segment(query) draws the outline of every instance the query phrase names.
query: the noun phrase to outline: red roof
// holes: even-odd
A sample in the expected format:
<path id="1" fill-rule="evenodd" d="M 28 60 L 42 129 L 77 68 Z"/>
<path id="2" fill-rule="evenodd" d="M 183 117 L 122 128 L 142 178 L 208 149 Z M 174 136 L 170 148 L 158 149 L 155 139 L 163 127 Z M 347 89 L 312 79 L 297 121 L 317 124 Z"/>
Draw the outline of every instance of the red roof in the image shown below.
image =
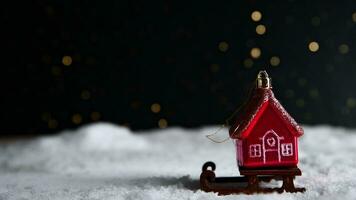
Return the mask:
<path id="1" fill-rule="evenodd" d="M 296 135 L 297 137 L 302 136 L 304 132 L 301 126 L 299 126 L 296 122 L 287 112 L 275 97 L 273 92 L 271 88 L 256 88 L 251 95 L 246 103 L 242 107 L 236 115 L 234 120 L 234 124 L 229 128 L 230 137 L 234 139 L 239 139 L 246 138 L 249 134 L 251 129 L 249 129 L 250 126 L 254 126 L 257 121 L 256 116 L 264 111 L 268 104 L 273 108 L 286 125 L 292 134 Z"/>

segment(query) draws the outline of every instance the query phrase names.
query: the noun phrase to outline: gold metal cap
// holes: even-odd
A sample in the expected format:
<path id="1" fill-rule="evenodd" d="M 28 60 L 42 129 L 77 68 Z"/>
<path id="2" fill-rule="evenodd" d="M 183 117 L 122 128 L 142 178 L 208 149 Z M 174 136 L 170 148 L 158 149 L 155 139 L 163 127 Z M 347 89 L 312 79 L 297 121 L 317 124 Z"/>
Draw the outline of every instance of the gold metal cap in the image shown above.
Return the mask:
<path id="1" fill-rule="evenodd" d="M 258 88 L 267 89 L 272 88 L 272 79 L 270 78 L 269 77 L 266 71 L 260 71 L 257 76 L 256 83 L 256 88 Z"/>

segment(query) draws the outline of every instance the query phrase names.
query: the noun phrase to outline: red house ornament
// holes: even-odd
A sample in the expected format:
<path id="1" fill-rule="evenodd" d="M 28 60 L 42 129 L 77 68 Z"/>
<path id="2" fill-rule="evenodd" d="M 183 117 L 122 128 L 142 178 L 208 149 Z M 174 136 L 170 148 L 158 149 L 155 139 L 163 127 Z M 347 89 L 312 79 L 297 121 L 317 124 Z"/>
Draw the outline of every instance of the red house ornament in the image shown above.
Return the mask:
<path id="1" fill-rule="evenodd" d="M 299 188 L 294 186 L 294 182 L 295 176 L 301 176 L 301 170 L 297 167 L 298 161 L 298 138 L 303 135 L 303 130 L 287 112 L 275 97 L 272 88 L 271 80 L 266 71 L 260 71 L 257 76 L 256 85 L 252 91 L 247 102 L 239 110 L 235 115 L 232 125 L 229 130 L 230 138 L 234 141 L 239 172 L 243 176 L 235 177 L 216 177 L 214 172 L 216 167 L 213 162 L 207 162 L 203 165 L 200 180 L 201 189 L 207 192 L 216 192 L 220 195 L 244 193 L 247 194 L 257 193 L 284 192 L 304 192 L 306 188 Z M 260 187 L 259 183 L 262 181 L 268 182 L 274 179 L 283 181 L 282 187 L 278 188 L 274 187 L 270 188 L 266 187 Z"/>
<path id="2" fill-rule="evenodd" d="M 256 87 L 252 92 L 250 98 L 237 115 L 236 120 L 229 130 L 230 137 L 234 140 L 236 148 L 238 165 L 241 167 L 251 168 L 262 167 L 296 166 L 298 162 L 298 138 L 303 134 L 303 130 L 287 112 L 275 97 L 272 90 L 271 80 L 265 70 L 258 73 L 256 81 Z"/>

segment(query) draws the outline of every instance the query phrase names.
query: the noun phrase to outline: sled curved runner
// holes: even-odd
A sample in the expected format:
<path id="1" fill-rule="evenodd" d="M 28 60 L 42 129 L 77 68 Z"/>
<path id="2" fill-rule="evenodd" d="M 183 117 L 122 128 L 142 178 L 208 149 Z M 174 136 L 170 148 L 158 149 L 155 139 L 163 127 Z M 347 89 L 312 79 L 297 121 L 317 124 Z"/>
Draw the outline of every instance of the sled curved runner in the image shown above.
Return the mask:
<path id="1" fill-rule="evenodd" d="M 234 177 L 216 177 L 215 173 L 216 165 L 212 162 L 206 162 L 202 168 L 202 172 L 200 178 L 200 186 L 203 191 L 210 192 L 216 192 L 220 195 L 236 194 L 241 193 L 247 194 L 258 193 L 269 193 L 276 192 L 280 193 L 284 192 L 304 192 L 306 188 L 296 188 L 294 185 L 294 180 L 295 176 L 301 176 L 301 172 L 298 167 L 272 168 L 255 169 L 251 169 L 240 167 L 239 169 L 242 176 Z M 280 188 L 276 187 L 271 188 L 265 187 L 260 187 L 259 183 L 262 181 L 266 182 L 270 182 L 272 179 L 277 180 L 281 180 L 284 182 Z"/>

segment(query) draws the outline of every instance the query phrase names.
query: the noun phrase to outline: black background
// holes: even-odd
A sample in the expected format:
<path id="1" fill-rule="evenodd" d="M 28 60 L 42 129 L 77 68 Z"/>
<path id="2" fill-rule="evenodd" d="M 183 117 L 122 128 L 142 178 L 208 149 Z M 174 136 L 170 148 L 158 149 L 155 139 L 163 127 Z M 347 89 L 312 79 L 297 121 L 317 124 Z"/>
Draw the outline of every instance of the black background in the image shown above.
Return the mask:
<path id="1" fill-rule="evenodd" d="M 108 121 L 135 129 L 159 128 L 159 119 L 165 119 L 169 126 L 194 127 L 221 123 L 242 103 L 259 70 L 266 69 L 272 77 L 275 94 L 289 112 L 298 122 L 306 124 L 329 124 L 355 127 L 356 89 L 355 83 L 356 71 L 356 13 L 356 1 L 350 1 L 209 1 L 80 1 L 58 0 L 54 1 L 33 1 L 15 2 L 1 7 L 1 55 L 1 81 L 2 105 L 0 130 L 2 135 L 54 133 L 64 129 L 73 128 L 94 121 Z M 256 10 L 262 12 L 262 19 L 256 22 L 251 19 L 251 13 Z M 261 55 L 258 59 L 251 58 L 250 52 L 252 48 L 260 48 Z M 266 25 L 266 34 L 258 35 L 254 29 L 260 24 Z M 315 40 L 321 48 L 316 52 L 311 52 L 307 46 Z M 271 66 L 270 60 L 273 55 L 281 59 L 278 66 Z M 151 106 L 156 102 L 162 107 L 159 113 L 152 112 Z M 65 55 L 73 59 L 68 67 L 62 61 Z"/>

